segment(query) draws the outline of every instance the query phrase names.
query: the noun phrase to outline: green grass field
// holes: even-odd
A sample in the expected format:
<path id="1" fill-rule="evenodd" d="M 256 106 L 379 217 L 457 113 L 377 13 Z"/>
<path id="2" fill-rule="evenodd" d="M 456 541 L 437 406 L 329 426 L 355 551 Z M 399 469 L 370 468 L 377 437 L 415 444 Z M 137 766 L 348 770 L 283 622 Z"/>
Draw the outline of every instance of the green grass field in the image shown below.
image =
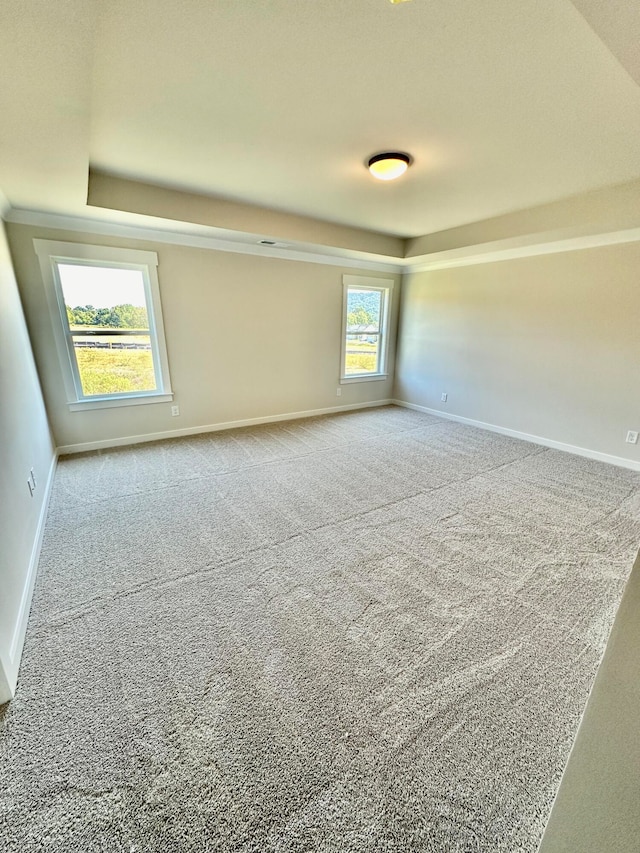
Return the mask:
<path id="1" fill-rule="evenodd" d="M 78 348 L 75 351 L 84 394 L 88 396 L 137 391 L 150 391 L 156 388 L 152 356 L 150 350 L 103 350 Z"/>
<path id="2" fill-rule="evenodd" d="M 365 341 L 357 341 L 347 340 L 347 348 L 345 370 L 346 374 L 369 372 L 374 372 L 376 368 L 377 354 L 377 344 L 373 344 Z"/>
<path id="3" fill-rule="evenodd" d="M 375 353 L 347 353 L 346 358 L 346 374 L 354 373 L 371 372 L 375 371 L 376 365 L 376 357 Z"/>

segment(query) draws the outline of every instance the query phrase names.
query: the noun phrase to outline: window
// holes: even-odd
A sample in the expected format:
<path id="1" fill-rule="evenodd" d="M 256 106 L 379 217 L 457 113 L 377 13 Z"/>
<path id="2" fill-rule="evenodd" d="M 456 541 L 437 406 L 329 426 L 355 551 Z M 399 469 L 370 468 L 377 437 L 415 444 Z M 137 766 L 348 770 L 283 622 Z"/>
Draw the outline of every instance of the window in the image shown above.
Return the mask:
<path id="1" fill-rule="evenodd" d="M 389 306 L 393 280 L 344 275 L 343 280 L 344 294 L 341 369 L 341 382 L 343 383 L 386 378 Z"/>
<path id="2" fill-rule="evenodd" d="M 160 402 L 172 400 L 157 277 L 157 255 L 152 252 L 40 240 L 33 240 L 39 258 L 52 317 L 55 338 L 71 410 Z"/>

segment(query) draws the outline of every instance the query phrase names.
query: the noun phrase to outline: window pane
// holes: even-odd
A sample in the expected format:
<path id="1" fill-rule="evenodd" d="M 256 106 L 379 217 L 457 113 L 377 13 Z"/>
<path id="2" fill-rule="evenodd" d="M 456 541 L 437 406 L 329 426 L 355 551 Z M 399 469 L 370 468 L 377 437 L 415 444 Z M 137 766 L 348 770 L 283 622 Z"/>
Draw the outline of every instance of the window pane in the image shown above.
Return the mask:
<path id="1" fill-rule="evenodd" d="M 83 393 L 85 397 L 127 393 L 137 393 L 157 390 L 150 336 L 143 275 L 139 270 L 88 265 L 58 263 L 58 270 L 70 328 L 73 333 L 73 348 Z"/>
<path id="2" fill-rule="evenodd" d="M 143 275 L 139 270 L 59 263 L 58 267 L 70 330 L 122 328 L 149 330 Z"/>
<path id="3" fill-rule="evenodd" d="M 157 388 L 153 363 L 150 336 L 145 334 L 121 336 L 111 335 L 85 336 L 73 334 L 73 345 L 84 396 L 98 396 L 117 393 L 153 391 Z"/>
<path id="4" fill-rule="evenodd" d="M 345 375 L 349 375 L 378 372 L 379 356 L 379 334 L 364 333 L 360 334 L 353 334 L 347 333 L 346 337 L 345 360 Z"/>
<path id="5" fill-rule="evenodd" d="M 378 290 L 349 287 L 347 293 L 347 311 L 346 350 L 344 370 L 344 376 L 371 373 L 377 373 L 379 369 L 379 338 L 382 300 L 383 293 Z"/>
<path id="6" fill-rule="evenodd" d="M 352 332 L 379 332 L 382 296 L 381 291 L 349 288 L 347 296 L 347 331 Z"/>

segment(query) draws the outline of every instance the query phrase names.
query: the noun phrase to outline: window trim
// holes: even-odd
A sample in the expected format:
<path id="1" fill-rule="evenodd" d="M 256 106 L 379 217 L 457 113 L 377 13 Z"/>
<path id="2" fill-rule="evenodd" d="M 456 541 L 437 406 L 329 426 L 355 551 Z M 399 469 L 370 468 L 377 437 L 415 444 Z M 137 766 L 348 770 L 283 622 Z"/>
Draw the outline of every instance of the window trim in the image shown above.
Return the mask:
<path id="1" fill-rule="evenodd" d="M 389 323 L 392 293 L 394 285 L 394 279 L 387 279 L 354 275 L 343 275 L 343 291 L 342 332 L 339 381 L 340 385 L 359 382 L 374 381 L 380 381 L 388 378 L 388 353 Z M 375 373 L 345 374 L 348 303 L 348 294 L 350 289 L 375 290 L 382 292 L 380 323 L 379 321 L 379 356 L 378 369 Z"/>
<path id="2" fill-rule="evenodd" d="M 158 259 L 156 252 L 86 244 L 34 239 L 34 249 L 39 261 L 69 409 L 73 411 L 165 402 L 171 401 L 173 397 L 171 386 L 157 271 Z M 149 324 L 149 334 L 157 387 L 154 391 L 123 392 L 99 396 L 84 396 L 72 343 L 72 334 L 70 329 L 57 264 L 66 262 L 77 265 L 96 266 L 140 270 L 143 279 Z"/>

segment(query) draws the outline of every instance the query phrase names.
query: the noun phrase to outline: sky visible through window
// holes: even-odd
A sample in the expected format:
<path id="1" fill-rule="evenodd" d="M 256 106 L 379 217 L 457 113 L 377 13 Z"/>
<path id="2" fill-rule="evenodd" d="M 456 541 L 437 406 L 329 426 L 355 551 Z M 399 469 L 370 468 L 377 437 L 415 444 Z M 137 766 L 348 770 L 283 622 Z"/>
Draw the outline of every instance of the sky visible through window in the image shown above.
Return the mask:
<path id="1" fill-rule="evenodd" d="M 96 308 L 111 308 L 117 305 L 131 305 L 139 307 L 146 307 L 143 276 L 139 270 L 59 263 L 58 267 L 65 304 L 72 308 L 90 305 Z"/>

